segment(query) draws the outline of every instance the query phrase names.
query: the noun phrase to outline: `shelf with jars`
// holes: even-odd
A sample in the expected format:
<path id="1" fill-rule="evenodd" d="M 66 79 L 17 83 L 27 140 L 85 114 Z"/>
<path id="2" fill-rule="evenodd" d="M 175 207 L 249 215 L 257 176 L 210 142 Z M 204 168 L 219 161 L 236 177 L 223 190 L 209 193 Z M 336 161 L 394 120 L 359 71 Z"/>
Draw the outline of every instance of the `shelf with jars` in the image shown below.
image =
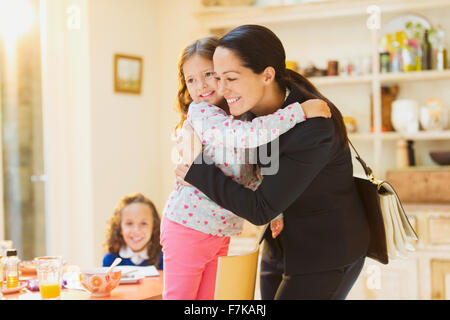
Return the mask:
<path id="1" fill-rule="evenodd" d="M 450 69 L 440 71 L 438 70 L 428 70 L 418 71 L 402 72 L 388 73 L 379 75 L 379 79 L 382 84 L 407 82 L 437 80 L 450 80 Z M 375 77 L 371 74 L 366 75 L 344 76 L 334 76 L 312 77 L 307 78 L 315 85 L 320 86 L 338 85 L 371 84 Z"/>
<path id="2" fill-rule="evenodd" d="M 372 167 L 382 178 L 390 165 L 395 165 L 394 154 L 389 155 L 387 161 L 384 143 L 399 140 L 433 140 L 443 144 L 450 140 L 450 129 L 447 124 L 430 132 L 429 125 L 420 127 L 422 112 L 429 118 L 441 114 L 441 119 L 447 115 L 449 100 L 445 91 L 411 89 L 410 86 L 420 86 L 425 85 L 429 88 L 444 88 L 446 81 L 450 79 L 450 65 L 446 60 L 447 53 L 441 50 L 448 40 L 445 31 L 450 28 L 445 19 L 440 21 L 446 29 L 434 28 L 428 23 L 426 18 L 410 13 L 417 12 L 424 14 L 431 13 L 433 17 L 445 15 L 450 9 L 450 0 L 411 0 L 406 2 L 402 0 L 342 0 L 305 2 L 291 5 L 229 7 L 225 6 L 206 7 L 195 15 L 207 33 L 220 35 L 238 25 L 254 23 L 285 31 L 280 36 L 295 37 L 294 28 L 309 25 L 308 32 L 300 33 L 310 48 L 309 41 L 314 41 L 314 33 L 323 41 L 334 41 L 333 56 L 345 58 L 329 60 L 325 69 L 318 69 L 313 63 L 298 68 L 296 61 L 287 61 L 286 66 L 301 73 L 327 95 L 327 90 L 341 107 L 343 114 L 352 115 L 357 118 L 346 117 L 353 121 L 355 130 L 349 130 L 350 138 L 354 141 L 363 143 L 368 142 L 372 143 Z M 394 108 L 393 104 L 396 99 L 401 100 L 418 100 L 413 105 L 414 115 L 407 107 L 408 102 L 399 103 L 406 112 L 405 116 L 396 116 L 392 115 Z M 407 117 L 413 117 L 416 129 L 397 129 Z M 385 21 L 377 28 L 369 28 L 369 22 L 377 14 L 381 24 L 381 14 Z M 359 36 L 359 44 L 354 36 L 348 37 L 356 24 L 360 27 L 359 35 L 368 30 L 364 37 Z M 328 38 L 328 32 L 340 39 L 338 32 L 340 23 L 345 36 L 345 42 Z M 423 108 L 430 98 L 441 101 L 439 108 Z M 423 58 L 423 52 L 430 53 L 430 45 L 440 50 L 440 59 L 437 52 L 432 52 L 433 57 Z M 359 58 L 348 56 L 356 53 L 344 47 L 353 45 L 358 48 Z M 333 96 L 337 94 L 345 95 L 345 92 L 352 92 L 351 96 L 338 99 Z M 336 26 L 325 33 L 321 28 L 322 22 L 327 26 Z M 314 49 L 319 51 L 324 47 L 312 42 Z M 303 52 L 303 47 L 291 43 L 291 47 L 299 48 L 299 52 Z M 367 106 L 367 113 L 358 110 L 359 106 Z M 427 32 L 426 46 L 421 44 Z M 359 94 L 359 100 L 353 99 L 353 93 Z M 329 58 L 320 52 L 321 60 Z M 389 92 L 395 85 L 397 93 Z M 317 59 L 309 52 L 309 59 Z M 294 55 L 302 54 L 288 49 Z M 366 92 L 370 97 L 361 95 Z M 366 121 L 370 116 L 370 125 Z M 353 28 L 348 26 L 353 23 Z"/>

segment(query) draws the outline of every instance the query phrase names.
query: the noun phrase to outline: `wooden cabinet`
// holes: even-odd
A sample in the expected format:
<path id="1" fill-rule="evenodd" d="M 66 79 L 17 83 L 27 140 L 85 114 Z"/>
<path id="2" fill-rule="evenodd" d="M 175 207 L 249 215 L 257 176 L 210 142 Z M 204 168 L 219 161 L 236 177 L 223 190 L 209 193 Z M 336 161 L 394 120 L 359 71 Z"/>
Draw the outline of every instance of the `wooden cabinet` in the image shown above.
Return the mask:
<path id="1" fill-rule="evenodd" d="M 359 278 L 346 299 L 352 300 L 356 299 L 373 300 L 414 300 L 419 298 L 418 273 L 418 265 L 417 258 L 410 257 L 409 259 L 392 261 L 389 265 L 383 265 L 371 259 L 367 259 Z"/>
<path id="2" fill-rule="evenodd" d="M 431 296 L 432 299 L 441 299 L 450 300 L 450 260 L 433 259 L 431 262 L 431 273 L 432 277 L 431 280 L 431 289 L 432 287 Z"/>
<path id="3" fill-rule="evenodd" d="M 435 299 L 445 299 L 450 300 L 450 205 L 404 205 L 405 209 L 409 216 L 412 224 L 420 239 L 414 244 L 416 251 L 410 254 L 407 259 L 393 260 L 387 265 L 383 265 L 371 259 L 367 259 L 360 276 L 349 294 L 348 299 L 380 300 L 399 299 L 403 300 L 416 299 L 424 300 Z"/>
<path id="4" fill-rule="evenodd" d="M 428 229 L 429 243 L 434 245 L 445 244 L 450 245 L 450 217 L 437 217 L 435 218 L 430 218 L 428 221 Z"/>
<path id="5" fill-rule="evenodd" d="M 419 240 L 412 243 L 417 250 L 404 259 L 393 260 L 387 265 L 380 264 L 368 257 L 359 277 L 346 299 L 351 300 L 418 300 L 441 299 L 450 300 L 450 205 L 403 205 L 413 227 L 418 235 Z M 255 248 L 257 236 L 261 230 L 249 223 L 243 236 L 232 238 L 229 251 L 230 255 L 245 253 Z M 258 280 L 255 295 L 255 299 L 260 299 L 259 284 Z M 258 278 L 259 280 L 259 265 L 258 267 Z"/>

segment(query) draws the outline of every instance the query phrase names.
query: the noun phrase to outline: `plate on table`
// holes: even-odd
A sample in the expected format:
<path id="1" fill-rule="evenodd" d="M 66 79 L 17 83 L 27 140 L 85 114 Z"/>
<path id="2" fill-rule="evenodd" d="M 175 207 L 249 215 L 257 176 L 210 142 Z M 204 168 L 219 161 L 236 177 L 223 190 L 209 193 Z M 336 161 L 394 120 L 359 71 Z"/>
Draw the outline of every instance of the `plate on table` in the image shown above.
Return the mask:
<path id="1" fill-rule="evenodd" d="M 27 287 L 28 283 L 26 280 L 19 280 L 19 285 L 15 288 L 7 288 L 7 281 L 3 282 L 2 291 L 3 294 L 9 294 L 16 293 L 23 289 Z"/>
<path id="2" fill-rule="evenodd" d="M 146 277 L 150 277 L 159 276 L 159 273 L 157 269 L 153 265 L 151 266 L 117 266 L 116 269 L 122 271 L 122 275 L 121 279 L 120 284 L 135 283 L 139 283 L 140 280 Z"/>
<path id="3" fill-rule="evenodd" d="M 130 276 L 121 277 L 120 284 L 133 284 L 140 283 L 141 279 L 145 278 L 144 277 L 136 275 L 128 275 Z"/>

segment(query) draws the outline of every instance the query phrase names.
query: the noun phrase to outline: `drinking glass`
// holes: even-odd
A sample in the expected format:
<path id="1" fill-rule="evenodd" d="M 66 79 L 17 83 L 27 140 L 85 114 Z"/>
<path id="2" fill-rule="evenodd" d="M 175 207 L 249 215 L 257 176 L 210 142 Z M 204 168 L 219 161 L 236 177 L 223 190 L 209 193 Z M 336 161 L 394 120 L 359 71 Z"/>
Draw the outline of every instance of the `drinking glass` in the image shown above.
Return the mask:
<path id="1" fill-rule="evenodd" d="M 61 294 L 62 272 L 63 268 L 62 257 L 58 256 L 46 256 L 44 257 L 39 257 L 35 259 L 36 266 L 38 275 L 38 279 L 40 292 L 42 299 L 48 300 L 51 299 L 56 300 L 60 300 Z"/>

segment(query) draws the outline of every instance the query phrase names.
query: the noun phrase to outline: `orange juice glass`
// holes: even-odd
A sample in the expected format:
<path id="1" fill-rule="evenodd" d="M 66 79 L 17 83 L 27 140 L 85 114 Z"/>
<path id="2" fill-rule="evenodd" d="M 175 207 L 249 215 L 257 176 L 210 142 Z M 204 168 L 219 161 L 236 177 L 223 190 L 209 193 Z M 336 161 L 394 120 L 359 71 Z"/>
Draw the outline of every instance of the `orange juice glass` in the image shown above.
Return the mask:
<path id="1" fill-rule="evenodd" d="M 43 299 L 55 299 L 59 300 L 61 296 L 61 292 L 62 272 L 63 268 L 62 257 L 58 256 L 47 256 L 43 257 L 39 257 L 35 259 L 36 269 L 37 267 L 38 278 L 41 297 Z"/>
<path id="2" fill-rule="evenodd" d="M 42 299 L 55 299 L 61 296 L 61 283 L 43 282 L 43 283 L 39 283 L 39 287 Z"/>

